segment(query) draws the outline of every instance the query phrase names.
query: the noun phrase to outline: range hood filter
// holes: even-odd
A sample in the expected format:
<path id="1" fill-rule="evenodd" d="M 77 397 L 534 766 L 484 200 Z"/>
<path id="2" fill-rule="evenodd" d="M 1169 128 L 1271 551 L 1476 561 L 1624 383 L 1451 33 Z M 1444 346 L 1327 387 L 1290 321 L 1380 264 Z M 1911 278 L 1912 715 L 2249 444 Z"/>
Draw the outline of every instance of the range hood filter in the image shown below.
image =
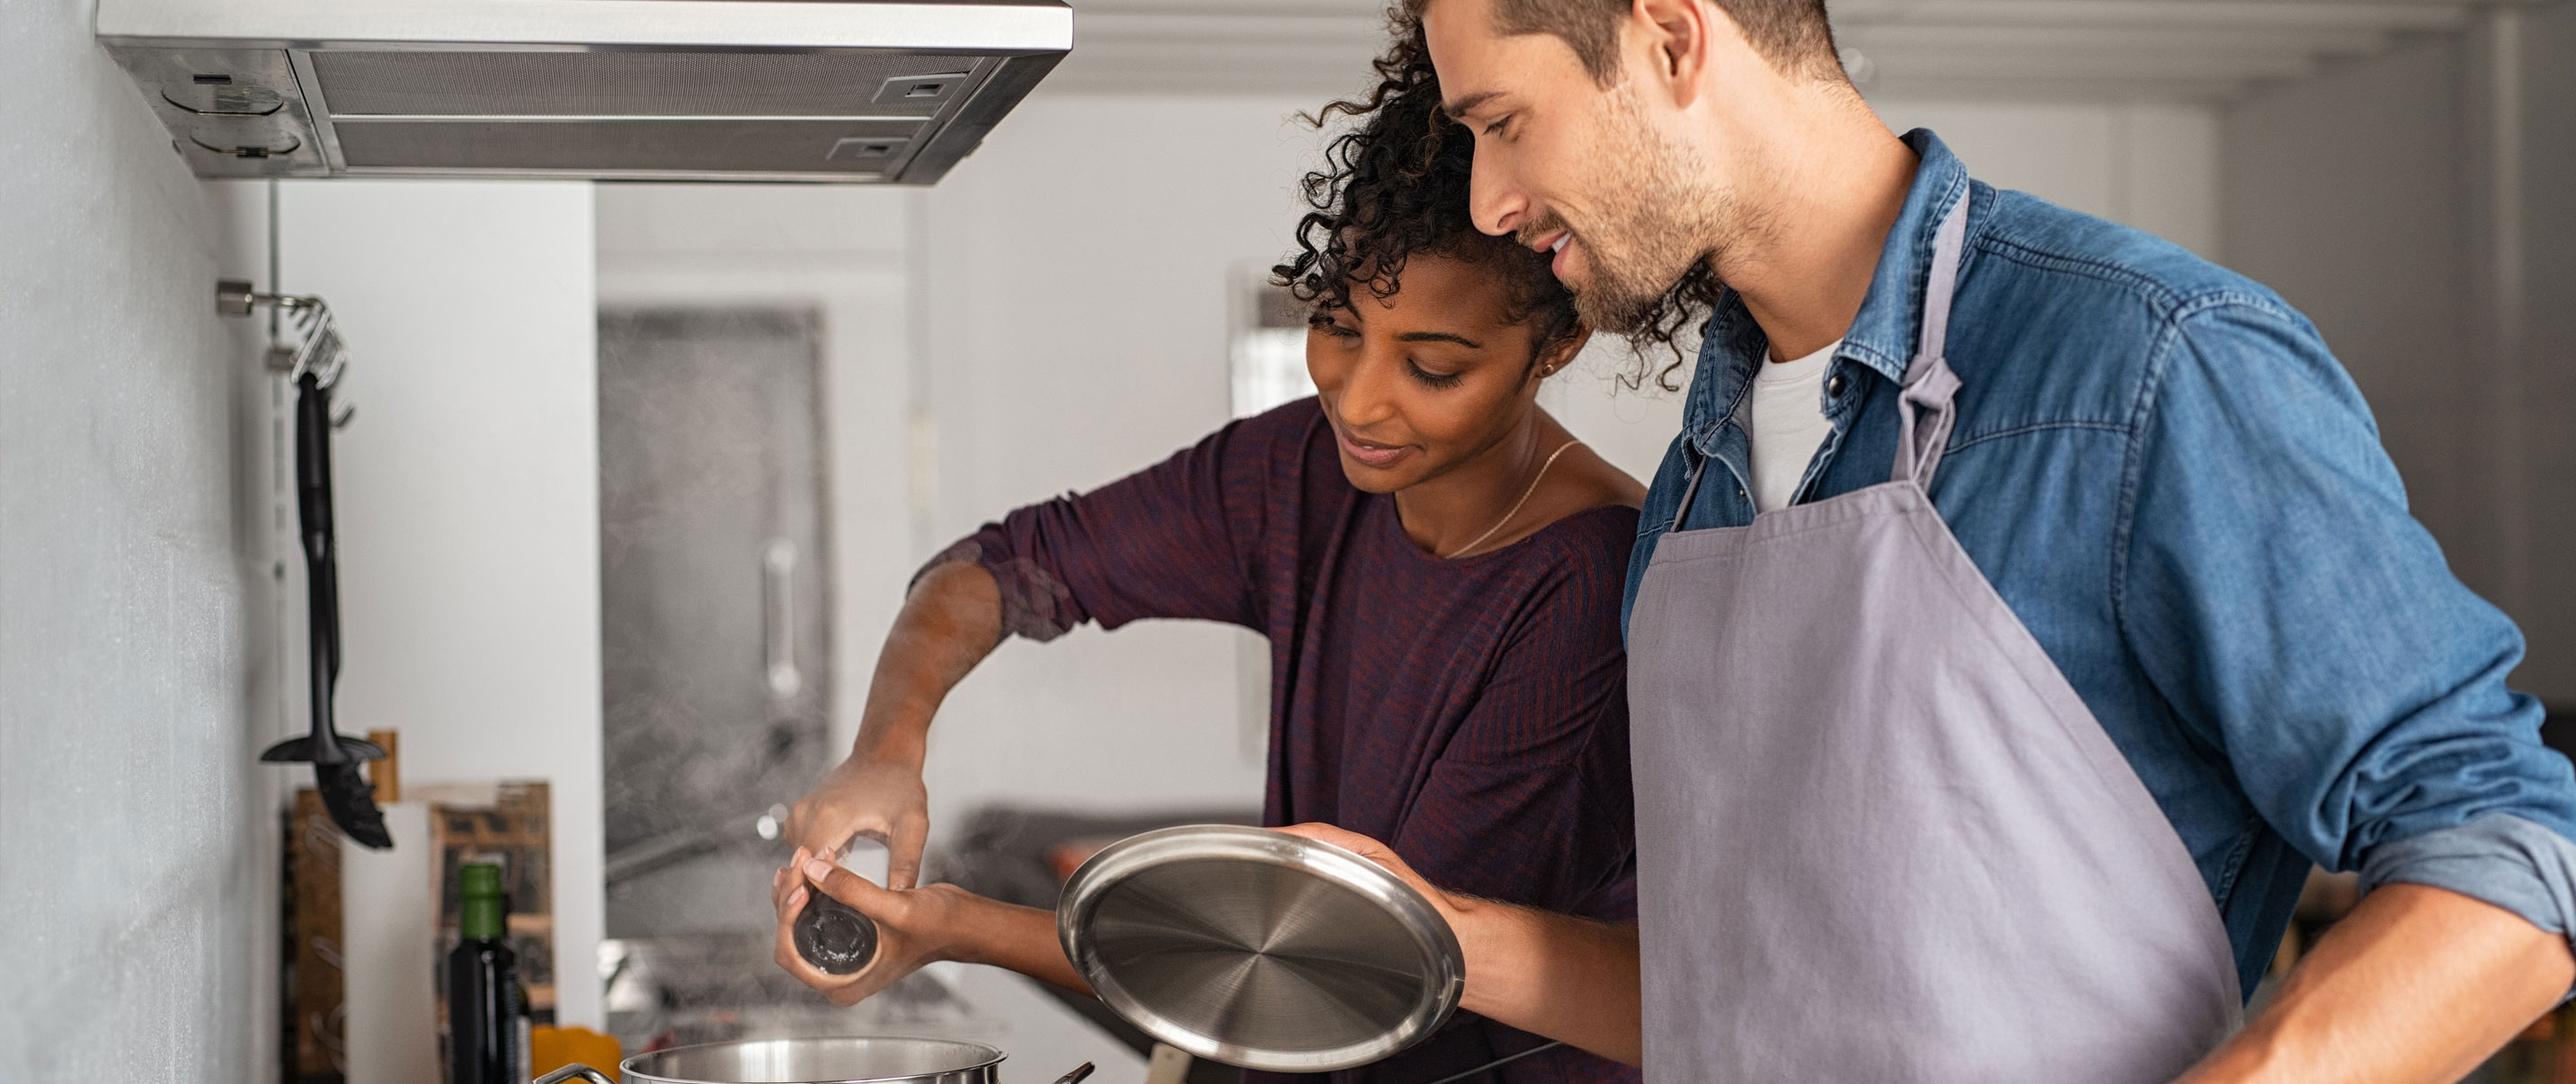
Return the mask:
<path id="1" fill-rule="evenodd" d="M 969 151 L 1071 48 L 1071 11 L 1058 0 L 890 2 L 831 0 L 100 0 L 98 35 L 134 77 L 198 175 L 213 177 L 438 176 L 933 183 Z"/>

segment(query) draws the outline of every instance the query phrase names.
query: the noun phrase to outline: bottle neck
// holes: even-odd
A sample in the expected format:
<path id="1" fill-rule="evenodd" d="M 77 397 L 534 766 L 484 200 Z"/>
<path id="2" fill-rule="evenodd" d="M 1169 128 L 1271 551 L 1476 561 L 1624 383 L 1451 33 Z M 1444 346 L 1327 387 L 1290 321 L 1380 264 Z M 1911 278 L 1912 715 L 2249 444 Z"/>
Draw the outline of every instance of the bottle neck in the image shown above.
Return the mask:
<path id="1" fill-rule="evenodd" d="M 460 936 L 469 940 L 499 940 L 504 936 L 505 910 L 503 897 L 469 895 L 460 899 Z"/>

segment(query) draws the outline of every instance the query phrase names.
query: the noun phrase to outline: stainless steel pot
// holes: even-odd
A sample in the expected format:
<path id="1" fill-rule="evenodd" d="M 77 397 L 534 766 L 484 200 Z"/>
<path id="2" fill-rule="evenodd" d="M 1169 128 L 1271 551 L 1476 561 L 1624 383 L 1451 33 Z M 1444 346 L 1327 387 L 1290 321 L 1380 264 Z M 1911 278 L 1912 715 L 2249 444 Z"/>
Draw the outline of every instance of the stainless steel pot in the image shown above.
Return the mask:
<path id="1" fill-rule="evenodd" d="M 998 1067 L 1006 1055 L 992 1047 L 960 1041 L 903 1037 L 850 1037 L 753 1040 L 692 1045 L 626 1057 L 620 1067 L 626 1084 L 998 1084 Z M 558 1084 L 578 1076 L 602 1084 L 605 1079 L 587 1066 L 573 1065 L 543 1077 L 535 1084 Z"/>

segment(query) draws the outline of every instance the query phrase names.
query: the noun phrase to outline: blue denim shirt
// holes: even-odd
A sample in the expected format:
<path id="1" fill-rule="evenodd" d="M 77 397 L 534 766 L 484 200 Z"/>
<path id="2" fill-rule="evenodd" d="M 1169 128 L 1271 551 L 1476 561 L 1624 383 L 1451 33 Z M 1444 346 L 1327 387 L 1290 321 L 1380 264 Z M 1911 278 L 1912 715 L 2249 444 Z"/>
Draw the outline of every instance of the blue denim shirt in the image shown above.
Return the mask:
<path id="1" fill-rule="evenodd" d="M 1822 403 L 1832 428 L 1800 483 L 1801 504 L 1887 481 L 1896 447 L 1898 384 L 1912 354 L 1938 214 L 1970 185 L 1969 227 L 1946 352 L 1961 381 L 1957 423 L 1929 494 L 1965 550 L 2063 672 L 2152 793 L 2193 856 L 2225 922 L 2248 993 L 2266 968 L 2311 865 L 2362 870 L 2365 887 L 2394 880 L 2430 884 L 2489 901 L 2562 935 L 2576 923 L 2576 771 L 2537 737 L 2543 709 L 2504 685 L 2524 646 L 2511 620 L 2458 583 L 2407 501 L 2364 402 L 2313 326 L 2271 291 L 2157 238 L 1975 181 L 1929 130 L 1905 136 L 1922 161 L 1860 312 L 1833 360 Z M 1684 429 L 1666 453 L 1645 503 L 1627 586 L 1629 604 L 1694 470 L 1709 465 L 1682 524 L 1690 530 L 1750 523 L 1746 388 L 1768 349 L 1764 334 L 1731 293 L 1713 313 L 1686 401 Z"/>

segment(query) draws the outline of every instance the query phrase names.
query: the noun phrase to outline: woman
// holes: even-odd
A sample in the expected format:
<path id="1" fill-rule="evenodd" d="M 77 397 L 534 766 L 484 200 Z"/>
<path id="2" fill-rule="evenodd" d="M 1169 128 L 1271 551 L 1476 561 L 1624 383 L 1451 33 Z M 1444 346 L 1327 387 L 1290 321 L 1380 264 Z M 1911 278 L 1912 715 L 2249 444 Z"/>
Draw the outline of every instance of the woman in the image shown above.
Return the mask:
<path id="1" fill-rule="evenodd" d="M 951 959 L 1002 965 L 1069 989 L 1084 989 L 1058 946 L 1052 912 L 1001 904 L 942 884 L 912 889 L 927 825 L 921 767 L 929 721 L 942 697 L 1008 633 L 1045 641 L 1088 619 L 1112 627 L 1147 617 L 1227 620 L 1269 635 L 1274 677 L 1265 824 L 1326 822 L 1393 842 L 1431 879 L 1452 890 L 1624 923 L 1633 917 L 1632 835 L 1619 600 L 1643 488 L 1570 436 L 1534 402 L 1542 383 L 1570 363 L 1589 336 L 1541 255 L 1476 231 L 1466 213 L 1471 139 L 1436 112 L 1437 92 L 1392 75 L 1368 101 L 1327 108 L 1367 120 L 1330 146 L 1327 170 L 1309 175 L 1298 253 L 1275 274 L 1313 309 L 1307 351 L 1318 395 L 1230 425 L 1171 459 L 1090 493 L 1019 509 L 948 550 L 918 576 L 879 660 L 854 754 L 794 810 L 797 856 L 775 881 L 780 964 L 847 1005 L 929 961 Z M 1456 1023 L 1395 1058 L 1335 1076 L 1348 1081 L 1430 1082 L 1538 1045 L 1537 1038 L 1462 1013 Z M 818 886 L 878 920 L 878 960 L 856 976 L 825 976 L 795 956 L 789 925 Z M 1474 1079 L 1530 1083 L 1633 1080 L 1633 1070 L 1562 1048 L 1517 1061 Z M 820 860 L 860 833 L 890 841 L 890 886 L 881 889 Z"/>

